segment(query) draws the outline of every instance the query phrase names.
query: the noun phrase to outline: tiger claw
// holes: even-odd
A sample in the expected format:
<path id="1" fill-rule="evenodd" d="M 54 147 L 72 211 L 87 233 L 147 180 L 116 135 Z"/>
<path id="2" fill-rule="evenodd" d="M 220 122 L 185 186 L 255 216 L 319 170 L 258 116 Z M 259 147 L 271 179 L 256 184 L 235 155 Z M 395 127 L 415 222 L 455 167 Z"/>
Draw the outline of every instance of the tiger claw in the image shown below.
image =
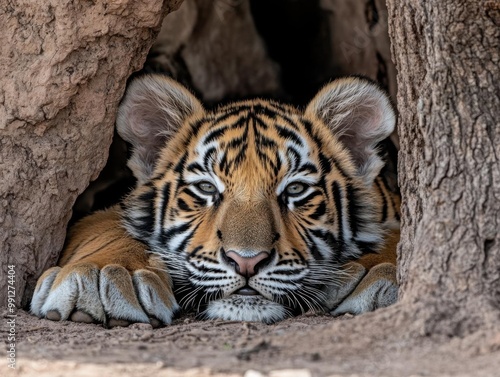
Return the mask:
<path id="1" fill-rule="evenodd" d="M 162 276 L 145 269 L 136 270 L 131 274 L 123 266 L 116 264 L 108 265 L 101 269 L 90 263 L 79 263 L 50 269 L 43 274 L 37 284 L 31 306 L 31 312 L 39 317 L 56 321 L 67 320 L 86 323 L 101 323 L 108 327 L 127 326 L 132 323 L 149 323 L 155 328 L 170 323 L 179 308 L 170 286 L 168 277 Z"/>
<path id="2" fill-rule="evenodd" d="M 54 321 L 60 321 L 61 319 L 61 314 L 56 310 L 51 310 L 47 312 L 46 317 L 48 319 Z"/>
<path id="3" fill-rule="evenodd" d="M 71 316 L 70 315 L 70 320 L 74 322 L 89 323 L 97 323 L 97 322 L 92 316 L 87 313 L 83 311 L 78 310 L 74 312 L 73 312 Z"/>
<path id="4" fill-rule="evenodd" d="M 125 320 L 117 319 L 110 319 L 108 322 L 108 326 L 109 328 L 120 327 L 127 327 L 132 323 L 130 322 Z"/>

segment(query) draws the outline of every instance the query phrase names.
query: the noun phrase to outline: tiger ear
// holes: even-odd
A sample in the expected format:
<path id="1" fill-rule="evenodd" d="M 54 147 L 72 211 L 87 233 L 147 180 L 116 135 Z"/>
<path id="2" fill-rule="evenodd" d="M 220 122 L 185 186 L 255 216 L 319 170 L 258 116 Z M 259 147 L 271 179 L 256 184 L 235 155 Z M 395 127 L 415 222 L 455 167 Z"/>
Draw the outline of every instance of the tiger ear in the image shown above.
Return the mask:
<path id="1" fill-rule="evenodd" d="M 159 153 L 166 143 L 190 116 L 204 111 L 203 107 L 196 97 L 185 88 L 173 80 L 163 75 L 146 75 L 135 79 L 130 83 L 124 98 L 119 107 L 116 124 L 119 135 L 126 141 L 132 144 L 133 149 L 128 164 L 139 183 L 143 183 L 149 179 L 153 172 Z"/>
<path id="2" fill-rule="evenodd" d="M 391 134 L 395 126 L 395 112 L 387 94 L 376 84 L 370 80 L 356 77 L 348 77 L 333 81 L 322 89 L 309 104 L 306 109 L 306 114 L 322 120 L 330 129 L 338 140 L 349 150 L 358 169 L 359 174 L 367 184 L 371 184 L 379 173 L 384 164 L 382 160 L 377 153 L 377 144 Z"/>

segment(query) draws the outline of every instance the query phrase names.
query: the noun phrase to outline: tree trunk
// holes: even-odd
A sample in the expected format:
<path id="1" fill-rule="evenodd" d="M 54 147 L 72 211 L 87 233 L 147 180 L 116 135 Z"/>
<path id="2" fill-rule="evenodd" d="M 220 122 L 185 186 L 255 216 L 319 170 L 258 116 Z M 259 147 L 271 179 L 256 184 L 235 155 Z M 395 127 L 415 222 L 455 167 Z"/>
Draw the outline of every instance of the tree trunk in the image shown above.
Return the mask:
<path id="1" fill-rule="evenodd" d="M 499 70 L 500 60 L 500 6 L 498 1 L 454 0 L 435 1 L 419 0 L 388 1 L 389 25 L 393 54 L 398 72 L 399 133 L 401 146 L 399 167 L 402 198 L 402 230 L 399 248 L 399 271 L 401 304 L 414 309 L 414 317 L 424 322 L 424 333 L 438 333 L 461 336 L 500 323 L 500 186 L 500 126 Z"/>
<path id="2" fill-rule="evenodd" d="M 119 102 L 130 74 L 141 67 L 159 29 L 164 14 L 177 8 L 181 0 L 159 0 L 143 3 L 109 1 L 93 2 L 51 1 L 2 1 L 0 8 L 0 29 L 3 39 L 0 49 L 0 218 L 0 302 L 6 303 L 7 293 L 12 300 L 15 287 L 15 304 L 26 304 L 30 298 L 37 279 L 45 269 L 55 264 L 64 241 L 67 225 L 75 199 L 98 174 L 104 165 L 113 133 L 113 126 Z M 16 277 L 7 281 L 7 276 L 13 273 Z"/>

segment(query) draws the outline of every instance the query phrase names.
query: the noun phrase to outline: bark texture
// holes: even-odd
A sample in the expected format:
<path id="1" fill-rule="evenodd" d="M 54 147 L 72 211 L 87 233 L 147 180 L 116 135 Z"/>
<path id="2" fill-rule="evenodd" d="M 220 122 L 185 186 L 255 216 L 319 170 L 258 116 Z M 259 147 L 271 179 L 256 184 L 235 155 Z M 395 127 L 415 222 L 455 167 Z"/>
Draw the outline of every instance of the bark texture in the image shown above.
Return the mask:
<path id="1" fill-rule="evenodd" d="M 197 91 L 205 101 L 216 102 L 221 100 L 259 95 L 285 96 L 287 100 L 307 103 L 322 85 L 333 77 L 352 74 L 361 74 L 377 80 L 389 90 L 394 98 L 396 94 L 396 71 L 391 60 L 386 8 L 384 0 L 364 1 L 322 0 L 317 2 L 280 0 L 269 3 L 246 0 L 219 0 L 209 3 L 202 0 L 186 0 L 178 11 L 167 16 L 147 62 L 146 68 L 168 73 Z"/>
<path id="2" fill-rule="evenodd" d="M 280 91 L 279 66 L 268 57 L 264 42 L 258 34 L 251 14 L 249 0 L 224 1 L 186 0 L 178 12 L 173 13 L 166 17 L 157 40 L 152 49 L 152 53 L 148 62 L 148 67 L 161 72 L 166 72 L 198 92 L 205 102 L 214 103 L 223 100 L 260 95 L 274 95 Z"/>
<path id="3" fill-rule="evenodd" d="M 436 2 L 406 0 L 402 1 L 388 0 L 389 28 L 393 46 L 393 54 L 398 71 L 399 134 L 401 143 L 399 170 L 403 205 L 401 242 L 399 248 L 399 274 L 402 304 L 422 326 L 423 334 L 436 333 L 464 336 L 480 328 L 490 328 L 500 323 L 500 162 L 500 96 L 498 83 L 500 62 L 500 6 L 497 1 L 451 0 Z"/>
<path id="4" fill-rule="evenodd" d="M 330 32 L 330 46 L 332 57 L 330 64 L 330 71 L 338 76 L 355 74 L 368 76 L 383 85 L 395 100 L 396 94 L 396 70 L 391 58 L 390 42 L 387 24 L 387 8 L 384 0 L 355 1 L 335 0 L 321 0 L 320 5 L 326 12 L 328 16 L 328 28 Z"/>
<path id="5" fill-rule="evenodd" d="M 55 263 L 64 241 L 66 226 L 75 199 L 98 174 L 104 165 L 111 140 L 117 106 L 130 74 L 141 67 L 158 31 L 164 14 L 180 6 L 180 0 L 141 2 L 126 1 L 77 2 L 52 0 L 41 2 L 26 1 L 14 2 L 3 2 L 0 8 L 0 21 L 2 37 L 0 75 L 0 168 L 2 179 L 0 183 L 0 238 L 1 256 L 0 299 L 4 303 L 7 292 L 5 273 L 8 265 L 15 265 L 16 277 L 15 287 L 17 303 L 29 298 L 37 278 L 46 268 Z"/>

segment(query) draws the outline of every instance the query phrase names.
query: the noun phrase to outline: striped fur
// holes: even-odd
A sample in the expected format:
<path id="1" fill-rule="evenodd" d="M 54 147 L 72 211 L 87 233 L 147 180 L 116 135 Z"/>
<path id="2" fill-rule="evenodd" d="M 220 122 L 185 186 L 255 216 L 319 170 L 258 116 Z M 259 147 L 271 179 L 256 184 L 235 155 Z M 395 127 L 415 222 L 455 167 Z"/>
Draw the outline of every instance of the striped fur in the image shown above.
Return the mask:
<path id="1" fill-rule="evenodd" d="M 383 176 L 377 177 L 383 164 L 376 150 L 377 143 L 393 131 L 394 114 L 385 94 L 372 83 L 354 77 L 334 82 L 321 91 L 305 111 L 273 101 L 257 99 L 237 102 L 207 112 L 187 90 L 165 77 L 148 76 L 133 83 L 121 107 L 117 125 L 119 131 L 133 146 L 132 167 L 139 180 L 137 188 L 113 211 L 121 217 L 123 226 L 130 237 L 145 245 L 144 253 L 159 259 L 172 279 L 175 299 L 184 310 L 197 312 L 201 317 L 272 322 L 310 310 L 331 310 L 349 293 L 341 294 L 338 289 L 352 276 L 345 264 L 381 250 L 395 256 L 394 244 L 388 251 L 382 248 L 388 230 L 398 227 L 398 197 L 388 189 Z M 268 257 L 253 276 L 241 276 L 226 255 L 230 250 L 247 259 L 263 251 Z M 85 252 L 79 249 L 65 252 L 62 264 L 69 265 Z M 245 296 L 238 293 L 244 286 L 252 289 L 259 295 Z M 112 241 L 107 256 L 118 255 Z M 34 309 L 40 317 L 50 311 Z M 365 285 L 372 287 L 371 281 L 363 281 Z"/>

